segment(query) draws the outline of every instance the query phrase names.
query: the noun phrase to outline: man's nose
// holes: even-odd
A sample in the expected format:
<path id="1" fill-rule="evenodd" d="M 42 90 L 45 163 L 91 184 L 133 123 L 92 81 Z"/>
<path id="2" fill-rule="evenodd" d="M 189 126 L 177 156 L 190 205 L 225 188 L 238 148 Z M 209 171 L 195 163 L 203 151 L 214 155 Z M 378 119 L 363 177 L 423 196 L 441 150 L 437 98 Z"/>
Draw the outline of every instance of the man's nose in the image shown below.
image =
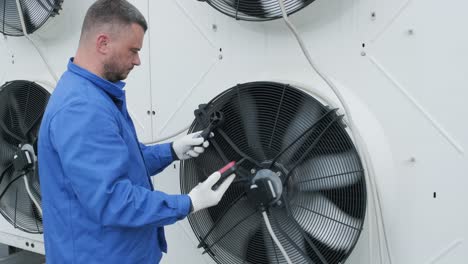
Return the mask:
<path id="1" fill-rule="evenodd" d="M 141 65 L 141 62 L 139 54 L 137 54 L 134 59 L 133 64 L 137 66 Z"/>

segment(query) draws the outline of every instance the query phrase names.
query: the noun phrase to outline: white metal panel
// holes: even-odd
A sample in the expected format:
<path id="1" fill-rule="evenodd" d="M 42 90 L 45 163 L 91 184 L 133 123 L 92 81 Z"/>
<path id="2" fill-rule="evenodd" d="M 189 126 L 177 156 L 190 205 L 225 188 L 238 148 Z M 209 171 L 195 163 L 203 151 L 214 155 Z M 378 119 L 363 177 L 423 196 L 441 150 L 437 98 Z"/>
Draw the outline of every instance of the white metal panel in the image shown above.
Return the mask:
<path id="1" fill-rule="evenodd" d="M 459 122 L 457 117 L 467 115 L 462 101 L 468 98 L 465 88 L 467 81 L 462 62 L 468 53 L 460 48 L 466 46 L 466 34 L 460 34 L 463 23 L 462 11 L 451 12 L 453 7 L 463 11 L 467 4 L 455 1 L 445 14 L 439 14 L 440 3 L 423 1 L 364 1 L 317 1 L 291 18 L 296 24 L 315 60 L 329 76 L 343 84 L 341 89 L 348 89 L 348 103 L 352 106 L 354 96 L 364 107 L 364 112 L 351 107 L 357 126 L 367 141 L 377 174 L 383 212 L 389 240 L 393 263 L 430 263 L 444 259 L 457 259 L 450 254 L 459 256 L 463 250 L 467 229 L 464 225 L 467 215 L 459 210 L 468 199 L 461 186 L 466 186 L 466 157 L 457 150 L 466 148 L 467 127 L 465 122 Z M 232 76 L 240 82 L 252 80 L 280 80 L 293 83 L 300 83 L 320 91 L 328 97 L 334 98 L 330 90 L 308 66 L 291 34 L 287 31 L 282 21 L 274 21 L 263 23 L 247 23 L 228 19 L 223 26 L 227 28 L 228 36 L 219 34 L 216 39 L 217 43 L 223 43 L 223 57 L 230 58 L 233 51 L 236 55 L 244 53 L 257 54 L 243 60 L 224 60 L 211 72 L 205 76 L 207 84 L 202 91 L 194 91 L 186 109 L 173 116 L 172 122 L 182 128 L 193 120 L 191 110 L 208 96 L 218 94 L 223 84 L 225 89 L 232 86 Z M 454 145 L 439 130 L 398 87 L 401 83 L 417 96 L 420 103 L 454 140 Z M 374 263 L 369 260 L 369 248 L 361 241 L 350 259 L 350 263 Z M 195 22 L 208 31 L 210 23 L 220 23 L 216 15 L 211 22 L 204 15 L 204 20 Z M 263 45 L 253 45 L 252 36 L 235 30 L 240 29 L 256 33 L 255 39 L 261 41 Z M 185 60 L 184 56 L 172 56 L 173 61 L 183 61 L 196 67 L 197 61 Z M 242 71 L 245 65 L 253 64 L 258 67 L 254 73 Z M 369 238 L 364 231 L 363 239 L 371 240 L 370 244 L 375 244 L 375 234 Z M 188 13 L 197 18 L 199 9 L 189 9 Z M 240 38 L 250 46 L 237 45 Z M 159 186 L 162 190 L 170 182 L 161 182 Z M 175 95 L 159 93 L 164 99 Z M 168 127 L 167 135 L 178 130 Z M 434 16 L 451 18 L 433 20 Z M 456 115 L 450 114 L 450 108 L 455 109 Z M 167 111 L 171 113 L 175 111 L 175 105 Z M 372 115 L 371 120 L 362 115 Z M 219 68 L 219 75 L 212 74 Z"/>
<path id="2" fill-rule="evenodd" d="M 151 98 L 151 76 L 150 71 L 151 67 L 150 62 L 150 35 L 147 31 L 143 44 L 143 47 L 140 54 L 141 65 L 134 68 L 125 81 L 127 83 L 126 87 L 127 105 L 129 113 L 134 123 L 140 142 L 151 142 L 153 138 L 152 125 L 152 112 L 153 110 Z M 148 21 L 150 15 L 147 1 L 138 1 L 134 0 L 130 2 L 136 6 L 145 16 Z"/>
<path id="3" fill-rule="evenodd" d="M 3 244 L 9 245 L 38 253 L 43 254 L 45 253 L 44 249 L 43 236 L 42 234 L 30 234 L 15 228 L 0 215 L 0 243 Z"/>
<path id="4" fill-rule="evenodd" d="M 156 2 L 150 1 L 150 13 L 157 14 L 150 18 L 151 32 L 151 71 L 153 104 L 157 113 L 154 129 L 156 139 L 170 135 L 189 125 L 193 119 L 193 110 L 201 103 L 205 103 L 228 86 L 232 86 L 247 79 L 251 76 L 258 76 L 264 67 L 258 67 L 264 63 L 262 53 L 257 52 L 264 46 L 263 33 L 256 28 L 252 29 L 248 23 L 236 23 L 215 12 L 205 4 L 199 2 L 175 1 L 166 1 Z"/>

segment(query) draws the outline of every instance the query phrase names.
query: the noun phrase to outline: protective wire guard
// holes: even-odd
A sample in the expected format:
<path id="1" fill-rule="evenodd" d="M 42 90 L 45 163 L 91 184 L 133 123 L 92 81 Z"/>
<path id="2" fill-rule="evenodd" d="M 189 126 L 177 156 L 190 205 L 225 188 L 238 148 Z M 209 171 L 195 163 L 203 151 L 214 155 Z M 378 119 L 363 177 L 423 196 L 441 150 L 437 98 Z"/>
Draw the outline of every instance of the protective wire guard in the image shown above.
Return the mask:
<path id="1" fill-rule="evenodd" d="M 360 235 L 364 220 L 366 204 L 366 191 L 363 168 L 355 148 L 336 110 L 328 108 L 304 92 L 285 84 L 269 82 L 252 82 L 238 85 L 227 90 L 209 102 L 211 112 L 218 111 L 224 112 L 225 122 L 221 129 L 217 130 L 209 148 L 200 157 L 181 162 L 181 191 L 186 194 L 197 184 L 231 160 L 239 161 L 244 153 L 254 160 L 243 162 L 239 166 L 236 179 L 218 205 L 189 215 L 188 219 L 201 244 L 217 263 L 285 263 L 284 259 L 269 235 L 259 210 L 246 194 L 252 176 L 251 169 L 268 168 L 282 173 L 283 191 L 280 204 L 267 209 L 272 227 L 293 263 L 343 263 L 352 251 Z M 194 120 L 189 132 L 201 130 L 205 127 Z"/>
<path id="2" fill-rule="evenodd" d="M 15 171 L 12 164 L 13 158 L 20 145 L 28 144 L 36 147 L 37 135 L 43 114 L 49 98 L 49 93 L 43 88 L 35 83 L 27 81 L 14 81 L 4 84 L 0 89 L 0 213 L 15 227 L 31 233 L 42 233 L 42 219 L 36 207 L 28 195 L 23 177 L 24 173 L 28 177 L 29 187 L 33 196 L 40 203 L 41 199 L 40 195 L 39 178 L 37 172 L 37 164 L 35 164 L 33 169 L 27 172 L 19 172 Z"/>
<path id="3" fill-rule="evenodd" d="M 255 21 L 266 21 L 276 19 L 282 17 L 281 10 L 277 0 L 206 0 L 207 3 L 220 12 L 225 14 L 238 20 Z M 284 1 L 286 12 L 290 15 L 302 9 L 314 1 L 315 0 L 286 0 Z"/>
<path id="4" fill-rule="evenodd" d="M 19 0 L 22 8 L 27 32 L 29 34 L 33 33 L 45 23 L 49 17 L 54 16 L 58 13 L 64 0 Z M 20 36 L 24 35 L 18 11 L 16 0 L 0 0 L 0 31 L 5 35 L 16 36 Z"/>

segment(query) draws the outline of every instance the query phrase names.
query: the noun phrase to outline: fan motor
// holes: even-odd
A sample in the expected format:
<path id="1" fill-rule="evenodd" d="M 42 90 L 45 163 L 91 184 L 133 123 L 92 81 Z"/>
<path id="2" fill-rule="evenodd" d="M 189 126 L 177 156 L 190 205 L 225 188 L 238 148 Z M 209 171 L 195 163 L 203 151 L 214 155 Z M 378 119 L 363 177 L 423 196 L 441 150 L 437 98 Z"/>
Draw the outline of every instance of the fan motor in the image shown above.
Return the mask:
<path id="1" fill-rule="evenodd" d="M 267 206 L 272 205 L 278 202 L 281 197 L 283 189 L 282 186 L 282 182 L 280 178 L 282 172 L 275 172 L 271 170 L 267 169 L 260 169 L 256 174 L 252 180 L 252 182 L 247 193 L 248 196 L 251 201 L 255 202 L 256 206 L 264 210 Z"/>
<path id="2" fill-rule="evenodd" d="M 13 158 L 13 165 L 15 169 L 15 171 L 26 171 L 32 168 L 34 164 L 33 162 L 34 162 L 33 158 L 31 154 L 28 150 L 25 150 L 21 149 L 16 152 Z"/>

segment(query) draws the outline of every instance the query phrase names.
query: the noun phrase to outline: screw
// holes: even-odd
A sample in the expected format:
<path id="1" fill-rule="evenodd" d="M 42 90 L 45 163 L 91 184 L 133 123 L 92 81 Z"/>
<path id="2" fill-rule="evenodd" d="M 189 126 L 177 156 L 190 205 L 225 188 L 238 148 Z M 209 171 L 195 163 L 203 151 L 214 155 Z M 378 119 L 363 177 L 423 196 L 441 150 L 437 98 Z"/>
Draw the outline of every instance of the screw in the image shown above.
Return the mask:
<path id="1" fill-rule="evenodd" d="M 408 32 L 409 35 L 413 35 L 414 34 L 414 30 L 413 29 L 409 29 Z"/>
<path id="2" fill-rule="evenodd" d="M 255 174 L 256 172 L 256 170 L 255 169 L 251 169 L 250 173 L 251 171 L 251 174 Z"/>
<path id="3" fill-rule="evenodd" d="M 217 30 L 218 29 L 216 24 L 214 24 L 212 25 L 212 29 L 215 33 Z"/>
<path id="4" fill-rule="evenodd" d="M 221 54 L 219 54 L 218 57 L 219 60 L 222 60 L 223 59 L 223 55 Z"/>
<path id="5" fill-rule="evenodd" d="M 281 171 L 278 171 L 276 174 L 276 176 L 281 177 L 282 175 Z"/>
<path id="6" fill-rule="evenodd" d="M 366 52 L 362 51 L 361 54 L 361 56 L 366 56 Z"/>
<path id="7" fill-rule="evenodd" d="M 376 19 L 376 12 L 372 12 L 371 15 L 371 19 L 374 20 Z"/>

